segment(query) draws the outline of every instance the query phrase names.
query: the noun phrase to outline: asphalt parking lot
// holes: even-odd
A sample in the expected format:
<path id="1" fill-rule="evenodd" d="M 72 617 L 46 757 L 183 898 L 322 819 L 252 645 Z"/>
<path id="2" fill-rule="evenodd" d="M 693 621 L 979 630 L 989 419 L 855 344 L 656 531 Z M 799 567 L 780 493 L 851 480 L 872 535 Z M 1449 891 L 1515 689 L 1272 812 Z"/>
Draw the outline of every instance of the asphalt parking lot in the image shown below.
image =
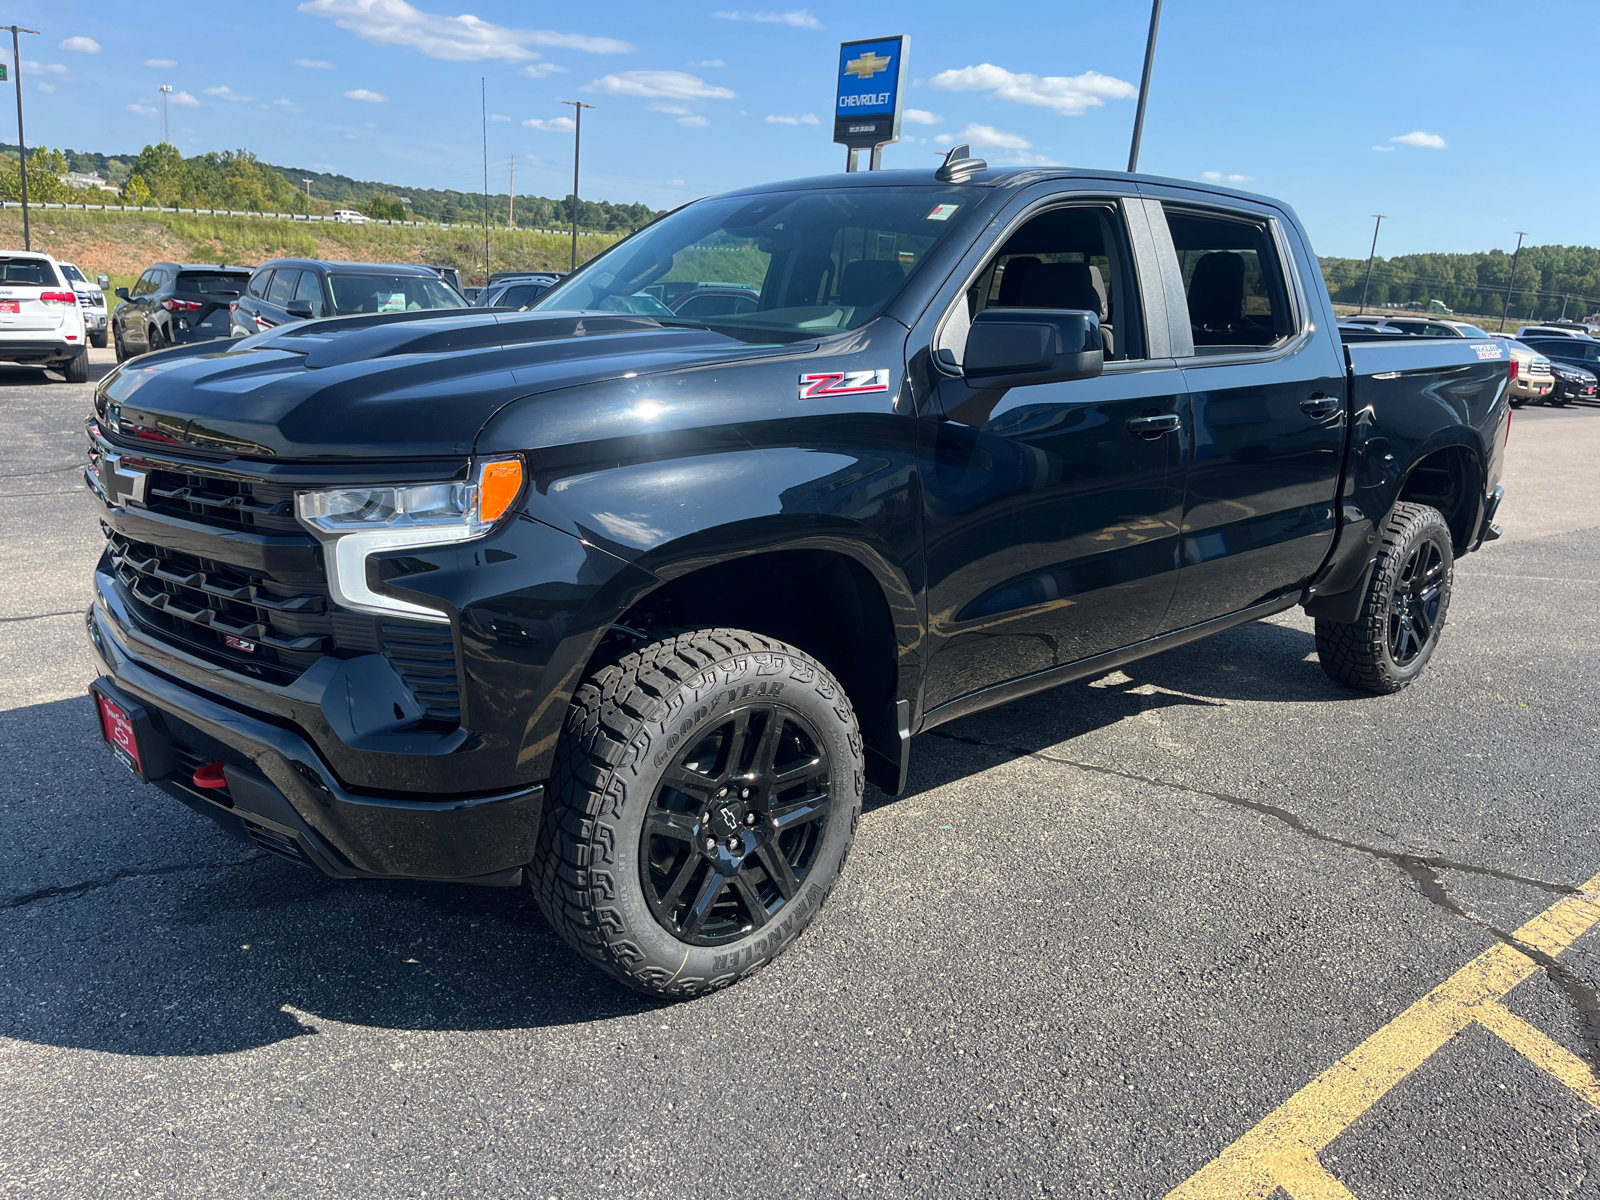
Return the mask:
<path id="1" fill-rule="evenodd" d="M 1600 800 L 1600 409 L 1522 409 L 1512 428 L 1503 539 L 1460 564 L 1446 640 L 1422 680 L 1395 698 L 1356 697 L 1326 680 L 1299 610 L 960 722 L 918 739 L 910 790 L 893 801 L 872 793 L 846 876 L 813 929 L 772 967 L 744 985 L 686 1004 L 647 1002 L 592 972 L 549 933 L 528 893 L 462 887 L 334 883 L 247 848 L 128 774 L 98 745 L 84 688 L 94 673 L 81 622 L 100 538 L 76 472 L 89 391 L 0 366 L 0 562 L 0 1095 L 0 1194 L 35 1197 L 1192 1197 L 1600 1197 L 1600 996 Z"/>

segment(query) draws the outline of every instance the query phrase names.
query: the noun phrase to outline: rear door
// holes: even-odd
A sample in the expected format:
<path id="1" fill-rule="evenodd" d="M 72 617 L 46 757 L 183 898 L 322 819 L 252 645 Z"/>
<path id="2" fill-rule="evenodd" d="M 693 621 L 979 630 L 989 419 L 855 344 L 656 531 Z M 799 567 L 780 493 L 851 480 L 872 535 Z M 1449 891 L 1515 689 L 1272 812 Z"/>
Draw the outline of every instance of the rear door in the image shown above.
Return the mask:
<path id="1" fill-rule="evenodd" d="M 1181 362 L 1187 391 L 1184 415 L 1186 455 L 1177 588 L 1159 631 L 1176 630 L 1277 598 L 1308 582 L 1326 557 L 1336 530 L 1335 502 L 1347 435 L 1345 367 L 1315 263 L 1292 223 L 1266 206 L 1167 189 L 1145 188 L 1158 197 L 1183 290 L 1183 309 L 1170 302 L 1175 320 L 1187 319 L 1194 350 Z"/>
<path id="2" fill-rule="evenodd" d="M 1145 419 L 1165 414 L 1174 423 L 1185 392 L 1181 373 L 1169 354 L 1161 289 L 1142 276 L 1133 245 L 1149 243 L 1149 227 L 1138 198 L 1115 193 L 1049 197 L 1060 185 L 1047 185 L 1032 206 L 1019 201 L 959 268 L 936 314 L 920 323 L 908 346 L 930 366 L 919 402 L 918 462 L 923 494 L 929 653 L 922 704 L 924 715 L 971 693 L 1139 641 L 1156 631 L 1176 581 L 1175 540 L 1181 498 L 1180 445 L 1176 431 L 1153 432 Z M 956 373 L 972 314 L 988 306 L 1098 310 L 1108 331 L 1106 368 L 1099 378 L 976 392 Z"/>

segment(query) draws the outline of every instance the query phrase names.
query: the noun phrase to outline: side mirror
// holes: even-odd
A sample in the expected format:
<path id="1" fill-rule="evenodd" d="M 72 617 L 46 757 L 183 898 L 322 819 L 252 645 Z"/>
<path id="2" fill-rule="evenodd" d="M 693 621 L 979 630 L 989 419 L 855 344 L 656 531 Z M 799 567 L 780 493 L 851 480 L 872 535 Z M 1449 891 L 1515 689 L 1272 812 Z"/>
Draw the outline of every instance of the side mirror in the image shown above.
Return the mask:
<path id="1" fill-rule="evenodd" d="M 963 371 L 968 387 L 976 390 L 1068 381 L 1099 376 L 1103 371 L 1104 349 L 1098 315 L 1086 310 L 991 308 L 978 313 L 971 326 L 965 348 Z"/>
<path id="2" fill-rule="evenodd" d="M 298 319 L 311 319 L 315 315 L 309 301 L 290 301 L 285 309 L 288 316 Z"/>
<path id="3" fill-rule="evenodd" d="M 114 295 L 118 298 L 125 301 L 129 299 L 129 289 L 125 287 L 120 287 L 115 290 Z"/>
<path id="4" fill-rule="evenodd" d="M 96 276 L 97 284 L 103 291 L 110 287 L 110 279 L 108 275 L 102 274 Z"/>

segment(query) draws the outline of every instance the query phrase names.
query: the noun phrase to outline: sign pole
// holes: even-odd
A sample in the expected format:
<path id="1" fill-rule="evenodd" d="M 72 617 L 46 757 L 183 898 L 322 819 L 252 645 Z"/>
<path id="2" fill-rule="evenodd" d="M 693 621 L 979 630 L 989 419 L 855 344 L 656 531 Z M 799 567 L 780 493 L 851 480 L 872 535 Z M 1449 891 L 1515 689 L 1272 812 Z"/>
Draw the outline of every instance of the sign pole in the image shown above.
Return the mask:
<path id="1" fill-rule="evenodd" d="M 562 101 L 561 103 L 573 106 L 575 111 L 574 171 L 572 221 L 571 262 L 570 271 L 575 271 L 578 264 L 578 215 L 579 167 L 581 147 L 581 117 L 583 109 L 592 109 L 596 106 L 576 101 Z"/>
<path id="2" fill-rule="evenodd" d="M 882 147 L 900 140 L 902 104 L 909 51 L 909 36 L 899 35 L 890 37 L 858 40 L 841 43 L 836 92 L 834 142 L 847 147 L 846 172 L 858 171 L 860 151 L 870 151 L 868 170 L 882 170 Z"/>
<path id="3" fill-rule="evenodd" d="M 1136 172 L 1147 100 L 1153 69 L 1153 65 L 1161 8 L 1161 0 L 1153 0 L 1140 90 L 1137 104 L 1135 124 L 1131 140 L 1128 173 Z"/>
<path id="4" fill-rule="evenodd" d="M 24 250 L 31 250 L 31 234 L 29 221 L 28 188 L 26 175 L 27 159 L 23 121 L 23 103 L 20 73 L 19 33 L 38 34 L 39 31 L 22 28 L 13 24 L 9 28 L 13 36 L 13 62 L 17 102 L 21 199 L 24 230 Z"/>

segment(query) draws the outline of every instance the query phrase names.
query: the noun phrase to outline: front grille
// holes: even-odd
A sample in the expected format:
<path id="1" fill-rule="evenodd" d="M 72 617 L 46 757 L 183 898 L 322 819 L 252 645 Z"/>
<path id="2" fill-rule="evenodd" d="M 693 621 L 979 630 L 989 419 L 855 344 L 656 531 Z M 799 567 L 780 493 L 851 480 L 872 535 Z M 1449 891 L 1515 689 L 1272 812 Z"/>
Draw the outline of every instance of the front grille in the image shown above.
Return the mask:
<path id="1" fill-rule="evenodd" d="M 242 823 L 247 835 L 256 846 L 263 850 L 302 866 L 315 869 L 315 864 L 301 846 L 298 840 L 286 834 L 271 830 L 244 819 Z"/>
<path id="2" fill-rule="evenodd" d="M 164 468 L 161 464 L 153 464 L 146 491 L 146 506 L 153 511 L 211 525 L 264 532 L 301 532 L 293 511 L 293 487 L 250 480 Z"/>

